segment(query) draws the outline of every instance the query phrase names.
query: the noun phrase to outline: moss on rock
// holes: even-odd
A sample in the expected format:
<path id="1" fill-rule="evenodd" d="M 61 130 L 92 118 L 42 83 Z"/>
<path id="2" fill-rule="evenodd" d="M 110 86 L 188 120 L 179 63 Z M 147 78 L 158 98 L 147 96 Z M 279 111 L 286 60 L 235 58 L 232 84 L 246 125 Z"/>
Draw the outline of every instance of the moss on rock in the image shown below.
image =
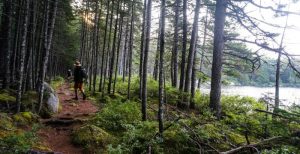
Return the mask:
<path id="1" fill-rule="evenodd" d="M 32 124 L 38 121 L 38 116 L 30 112 L 20 112 L 20 113 L 13 115 L 13 119 L 15 123 L 16 122 L 19 125 L 25 125 Z"/>
<path id="2" fill-rule="evenodd" d="M 105 146 L 112 142 L 112 136 L 104 130 L 96 126 L 92 125 L 86 125 L 84 126 L 83 126 L 74 131 L 72 135 L 72 140 L 74 144 L 80 145 L 85 147 L 89 149 L 96 148 L 105 148 Z"/>

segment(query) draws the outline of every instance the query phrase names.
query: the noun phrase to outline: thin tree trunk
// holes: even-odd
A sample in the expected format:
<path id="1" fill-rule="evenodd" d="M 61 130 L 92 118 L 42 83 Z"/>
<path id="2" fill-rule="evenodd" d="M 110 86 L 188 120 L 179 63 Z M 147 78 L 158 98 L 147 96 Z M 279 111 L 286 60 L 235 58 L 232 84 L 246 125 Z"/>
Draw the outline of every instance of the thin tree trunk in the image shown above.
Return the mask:
<path id="1" fill-rule="evenodd" d="M 97 92 L 96 91 L 96 84 L 98 72 L 98 67 L 99 51 L 99 38 L 100 28 L 97 26 L 100 25 L 100 19 L 102 12 L 102 0 L 100 1 L 101 5 L 100 9 L 99 11 L 98 1 L 96 1 L 96 16 L 95 27 L 96 35 L 95 33 L 96 40 L 95 49 L 94 49 L 96 53 L 96 55 L 95 59 L 96 59 L 94 68 L 93 81 L 93 93 Z"/>
<path id="2" fill-rule="evenodd" d="M 142 80 L 143 78 L 142 83 L 142 120 L 145 121 L 147 120 L 147 115 L 146 111 L 147 103 L 147 76 L 148 58 L 149 48 L 150 40 L 151 22 L 151 16 L 152 0 L 148 0 L 147 11 L 146 20 L 147 18 L 146 25 L 146 33 L 145 48 L 143 60 Z"/>
<path id="3" fill-rule="evenodd" d="M 1 45 L 1 53 L 6 53 L 2 55 L 5 55 L 4 72 L 4 76 L 2 88 L 4 89 L 9 88 L 10 84 L 10 66 L 12 50 L 11 48 L 12 30 L 12 0 L 5 0 L 3 6 L 4 4 L 5 10 L 2 11 L 6 14 L 2 20 L 1 27 L 1 39 L 0 37 L 1 42 L 0 47 Z"/>
<path id="4" fill-rule="evenodd" d="M 176 0 L 175 5 L 175 15 L 174 32 L 173 46 L 172 51 L 172 60 L 171 64 L 173 69 L 172 74 L 173 79 L 172 80 L 172 86 L 175 87 L 177 86 L 178 78 L 178 47 L 178 35 L 179 19 L 179 14 L 180 0 Z"/>
<path id="5" fill-rule="evenodd" d="M 159 54 L 160 50 L 160 35 L 161 31 L 160 33 L 161 27 L 161 19 L 159 22 L 159 26 L 158 31 L 159 29 L 158 33 L 157 42 L 157 49 L 155 54 L 155 58 L 154 67 L 153 76 L 154 80 L 158 80 L 159 68 L 159 56 L 160 52 Z"/>
<path id="6" fill-rule="evenodd" d="M 46 21 L 49 19 L 46 19 L 45 29 L 45 34 L 44 51 L 45 52 L 44 54 L 42 66 L 40 73 L 40 78 L 39 101 L 39 108 L 38 112 L 39 114 L 42 109 L 43 104 L 44 86 L 45 74 L 46 74 L 48 62 L 49 54 L 52 42 L 53 33 L 55 24 L 56 15 L 58 3 L 58 0 L 54 0 L 53 3 L 53 11 L 50 22 L 51 25 L 50 26 L 49 31 L 47 30 L 48 28 L 49 21 Z M 50 1 L 48 1 L 48 6 L 46 12 L 46 18 L 51 16 L 49 16 L 50 7 Z"/>
<path id="7" fill-rule="evenodd" d="M 119 59 L 120 53 L 119 55 L 121 44 L 122 39 L 123 27 L 123 20 L 124 16 L 122 14 L 121 17 L 119 27 L 119 31 L 118 42 L 117 53 L 116 57 L 117 55 L 115 70 L 114 80 L 113 89 L 113 95 L 115 92 L 115 88 L 117 80 L 117 75 L 119 63 Z"/>
<path id="8" fill-rule="evenodd" d="M 132 1 L 131 12 L 131 20 L 130 35 L 129 46 L 130 44 L 129 49 L 129 67 L 128 82 L 127 97 L 128 101 L 130 99 L 130 95 L 131 81 L 132 67 L 132 63 L 133 47 L 133 40 L 134 24 L 134 12 L 135 6 L 134 1 Z"/>
<path id="9" fill-rule="evenodd" d="M 191 39 L 188 58 L 188 63 L 186 69 L 185 85 L 184 90 L 185 93 L 189 93 L 190 91 L 191 82 L 192 72 L 194 61 L 194 57 L 196 50 L 197 39 L 198 33 L 198 22 L 199 18 L 200 4 L 201 0 L 196 0 L 196 5 L 194 19 L 192 34 Z M 185 99 L 187 98 L 184 98 L 184 101 L 185 101 L 183 105 L 188 108 L 189 108 L 189 101 L 186 101 Z"/>
<path id="10" fill-rule="evenodd" d="M 102 89 L 104 83 L 103 82 L 104 73 L 106 68 L 104 68 L 105 55 L 105 51 L 107 36 L 108 23 L 109 17 L 109 10 L 110 12 L 109 7 L 110 1 L 107 1 L 107 9 L 106 16 L 105 27 L 103 43 L 102 55 L 101 70 L 100 80 L 99 87 L 99 92 L 101 92 L 105 89 Z"/>
<path id="11" fill-rule="evenodd" d="M 164 67 L 164 57 L 165 39 L 165 14 L 166 10 L 165 5 L 165 0 L 161 0 L 161 11 L 160 15 L 161 17 L 160 34 L 160 49 L 159 66 L 159 109 L 158 114 L 159 128 L 159 132 L 162 137 L 163 135 L 163 129 L 164 131 L 163 122 L 163 115 L 164 93 L 164 79 L 163 75 Z"/>
<path id="12" fill-rule="evenodd" d="M 187 0 L 183 0 L 183 33 L 182 48 L 182 52 L 181 69 L 179 90 L 182 91 L 184 87 L 185 75 L 184 76 L 185 72 L 186 55 L 187 41 Z"/>
<path id="13" fill-rule="evenodd" d="M 197 62 L 196 64 L 197 56 L 197 52 L 194 52 L 193 68 L 192 70 L 191 85 L 191 92 L 190 103 L 190 107 L 191 109 L 195 109 L 195 104 L 194 99 L 196 87 L 196 76 L 197 70 L 196 66 Z"/>
<path id="14" fill-rule="evenodd" d="M 140 82 L 139 89 L 140 87 L 139 96 L 141 100 L 142 98 L 143 81 L 142 83 L 143 76 L 143 67 L 144 59 L 145 45 L 146 37 L 145 39 L 146 34 L 145 36 L 146 31 L 145 33 L 146 20 L 147 8 L 148 10 L 147 6 L 147 2 L 149 1 L 145 0 L 144 0 L 144 4 L 143 8 L 144 8 L 143 12 L 142 27 L 141 41 L 140 50 L 140 63 L 139 70 Z"/>
<path id="15" fill-rule="evenodd" d="M 185 77 L 185 70 L 186 56 L 187 40 L 187 0 L 183 0 L 183 32 L 182 49 L 182 53 L 181 67 L 180 78 L 180 82 L 179 89 L 181 93 L 183 92 Z M 181 100 L 183 96 L 180 96 L 179 95 L 180 99 L 177 104 L 178 107 L 181 108 L 183 107 L 182 101 Z"/>
<path id="16" fill-rule="evenodd" d="M 126 72 L 126 68 L 127 70 L 126 65 L 128 57 L 128 53 L 127 55 L 128 49 L 128 41 L 129 25 L 129 21 L 127 21 L 127 23 L 125 33 L 126 33 L 125 36 L 125 41 L 124 45 L 123 58 L 122 57 L 123 65 L 122 63 L 123 67 L 123 74 L 122 81 L 125 82 Z"/>
<path id="17" fill-rule="evenodd" d="M 283 43 L 285 35 L 286 29 L 288 24 L 288 20 L 289 14 L 287 14 L 286 21 L 285 20 L 285 25 L 282 35 L 281 41 L 279 47 L 277 63 L 276 68 L 276 76 L 275 93 L 275 101 L 274 112 L 277 112 L 279 108 L 280 103 L 279 96 L 280 79 L 280 75 L 281 63 L 281 58 L 283 47 Z"/>
<path id="18" fill-rule="evenodd" d="M 214 33 L 213 54 L 212 68 L 211 81 L 210 104 L 209 106 L 214 113 L 218 120 L 221 116 L 221 106 L 220 102 L 221 94 L 221 83 L 222 65 L 222 61 L 224 45 L 224 32 L 225 20 L 226 14 L 227 0 L 217 0 L 215 14 L 215 22 Z"/>
<path id="19" fill-rule="evenodd" d="M 114 9 L 114 0 L 112 0 L 112 3 L 111 14 L 109 28 L 110 26 L 109 30 L 108 45 L 107 53 L 106 57 L 105 70 L 104 78 L 103 89 L 102 87 L 103 91 L 105 88 L 106 76 L 109 75 L 108 68 L 110 53 L 110 52 L 114 52 L 112 51 L 111 50 L 111 35 L 112 29 L 113 19 L 114 13 L 113 15 Z M 102 94 L 104 94 L 103 92 Z"/>
<path id="20" fill-rule="evenodd" d="M 17 112 L 20 112 L 21 106 L 22 88 L 23 79 L 24 75 L 24 71 L 25 57 L 26 51 L 27 37 L 27 33 L 29 21 L 29 10 L 30 12 L 29 6 L 30 2 L 29 0 L 25 0 L 25 9 L 24 20 L 23 31 L 21 47 L 20 58 L 20 64 L 18 76 L 17 91 L 16 101 L 17 105 Z"/>
<path id="21" fill-rule="evenodd" d="M 110 62 L 109 75 L 108 90 L 108 94 L 112 93 L 111 92 L 112 81 L 114 70 L 115 57 L 116 51 L 117 34 L 118 27 L 119 17 L 120 1 L 121 0 L 118 0 L 117 5 L 117 13 L 116 11 L 117 17 L 115 23 L 114 30 L 113 45 L 112 50 L 112 54 Z"/>
<path id="22" fill-rule="evenodd" d="M 205 22 L 204 25 L 205 26 L 204 29 L 203 40 L 202 49 L 200 62 L 200 66 L 199 70 L 201 74 L 202 72 L 204 60 L 204 56 L 206 43 L 207 32 L 207 28 L 208 24 L 207 26 L 208 18 L 208 8 L 206 8 Z M 201 83 L 202 82 L 200 77 L 198 80 L 198 89 L 200 89 Z"/>

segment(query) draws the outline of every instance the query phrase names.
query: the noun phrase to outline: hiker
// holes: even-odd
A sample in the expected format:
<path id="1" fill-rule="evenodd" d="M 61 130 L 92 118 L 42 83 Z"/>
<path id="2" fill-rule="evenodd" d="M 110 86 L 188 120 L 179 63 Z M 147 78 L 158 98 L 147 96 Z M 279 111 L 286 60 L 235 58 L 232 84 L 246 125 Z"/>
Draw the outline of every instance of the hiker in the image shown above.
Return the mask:
<path id="1" fill-rule="evenodd" d="M 83 86 L 84 79 L 87 79 L 87 76 L 85 71 L 82 67 L 80 62 L 77 59 L 74 65 L 75 66 L 73 76 L 74 74 L 74 83 L 75 95 L 75 99 L 78 100 L 78 94 L 77 90 L 79 89 L 81 92 L 83 96 L 83 100 L 87 99 L 86 98 L 86 95 L 85 95 L 83 87 L 84 85 Z"/>

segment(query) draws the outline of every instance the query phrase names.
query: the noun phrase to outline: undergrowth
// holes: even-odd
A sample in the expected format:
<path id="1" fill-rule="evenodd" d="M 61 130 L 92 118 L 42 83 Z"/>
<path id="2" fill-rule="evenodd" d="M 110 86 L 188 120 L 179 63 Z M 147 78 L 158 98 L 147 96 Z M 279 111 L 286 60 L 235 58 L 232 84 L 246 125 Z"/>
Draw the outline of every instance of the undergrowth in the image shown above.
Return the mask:
<path id="1" fill-rule="evenodd" d="M 289 137 L 295 132 L 300 131 L 300 124 L 294 121 L 281 118 L 276 118 L 261 112 L 257 112 L 256 109 L 262 110 L 266 110 L 265 104 L 250 97 L 232 96 L 222 96 L 222 116 L 221 120 L 217 120 L 209 110 L 209 96 L 201 93 L 197 90 L 194 100 L 196 106 L 196 110 L 184 111 L 178 111 L 171 108 L 166 108 L 164 115 L 164 125 L 165 129 L 162 139 L 158 134 L 157 110 L 158 96 L 158 83 L 154 80 L 150 78 L 148 82 L 148 107 L 147 111 L 148 117 L 148 121 L 141 121 L 141 106 L 138 98 L 139 88 L 139 82 L 137 77 L 134 77 L 131 84 L 131 100 L 126 100 L 127 88 L 127 81 L 123 82 L 119 77 L 116 86 L 116 94 L 104 95 L 99 94 L 93 96 L 94 100 L 100 101 L 104 104 L 102 109 L 89 123 L 103 129 L 114 137 L 115 140 L 106 145 L 106 152 L 111 153 L 147 153 L 151 151 L 151 153 L 197 153 L 201 152 L 208 153 L 215 153 L 232 149 L 236 147 L 251 144 L 258 143 L 263 140 L 277 136 Z M 279 143 L 265 145 L 261 147 L 263 153 L 300 153 L 299 148 L 293 144 Z M 168 84 L 167 83 L 165 88 L 166 94 L 166 103 L 174 107 L 178 101 L 179 91 Z M 294 107 L 292 111 L 286 111 L 287 113 L 299 113 L 299 108 Z M 247 153 L 254 152 L 247 148 L 242 153 Z M 299 137 L 295 139 L 299 142 Z"/>

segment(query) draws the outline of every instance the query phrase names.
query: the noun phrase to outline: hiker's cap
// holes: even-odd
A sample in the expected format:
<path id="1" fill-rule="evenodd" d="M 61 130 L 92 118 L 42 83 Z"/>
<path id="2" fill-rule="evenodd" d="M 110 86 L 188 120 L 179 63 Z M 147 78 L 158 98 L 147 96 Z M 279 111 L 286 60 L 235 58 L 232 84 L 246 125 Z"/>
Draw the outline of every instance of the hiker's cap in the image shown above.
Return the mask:
<path id="1" fill-rule="evenodd" d="M 79 62 L 77 59 L 74 65 L 75 66 L 81 66 L 80 60 Z"/>

